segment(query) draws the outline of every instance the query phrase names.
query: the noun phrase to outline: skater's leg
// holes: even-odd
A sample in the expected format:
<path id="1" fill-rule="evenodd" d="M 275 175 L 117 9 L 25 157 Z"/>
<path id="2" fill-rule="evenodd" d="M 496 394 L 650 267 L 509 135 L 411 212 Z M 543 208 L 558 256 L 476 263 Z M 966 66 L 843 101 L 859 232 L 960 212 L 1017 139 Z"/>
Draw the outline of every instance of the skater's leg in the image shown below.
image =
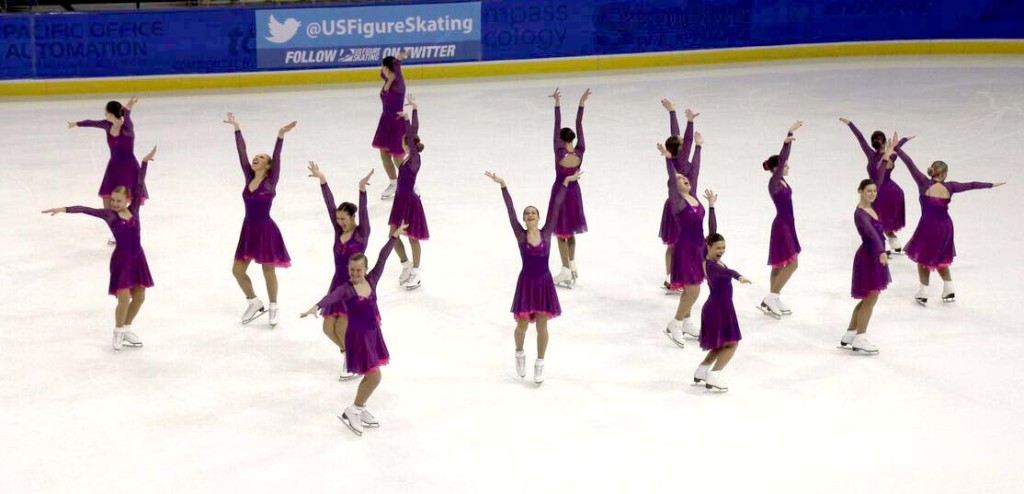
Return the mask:
<path id="1" fill-rule="evenodd" d="M 714 349 L 710 350 L 700 365 L 703 366 L 711 366 L 715 361 L 717 359 L 721 349 Z"/>
<path id="2" fill-rule="evenodd" d="M 569 248 L 567 239 L 558 238 L 558 245 L 559 253 L 561 261 L 563 267 L 567 269 L 570 267 L 570 259 Z"/>
<path id="3" fill-rule="evenodd" d="M 737 350 L 738 343 L 734 342 L 732 343 L 728 343 L 722 346 L 718 351 L 718 355 L 712 370 L 715 371 L 721 371 L 729 362 Z"/>
<path id="4" fill-rule="evenodd" d="M 700 285 L 686 285 L 683 288 L 679 301 L 675 318 L 678 320 L 682 320 L 691 316 L 691 310 L 700 294 Z"/>
<path id="5" fill-rule="evenodd" d="M 278 286 L 278 280 L 276 274 L 276 269 L 274 265 L 268 264 L 261 265 L 265 280 L 270 304 L 277 304 Z"/>
<path id="6" fill-rule="evenodd" d="M 516 327 L 514 333 L 515 344 L 517 353 L 523 351 L 524 347 L 526 332 L 530 321 L 526 318 L 516 318 Z"/>
<path id="7" fill-rule="evenodd" d="M 251 280 L 247 274 L 247 268 L 251 261 L 249 260 L 239 261 L 241 260 L 235 260 L 232 269 L 232 273 L 247 299 L 252 299 L 256 297 Z"/>
<path id="8" fill-rule="evenodd" d="M 420 268 L 421 252 L 421 245 L 419 240 L 413 239 L 409 239 L 410 244 L 412 252 L 413 268 Z"/>
<path id="9" fill-rule="evenodd" d="M 120 328 L 126 324 L 127 315 L 130 303 L 130 293 L 128 289 L 122 289 L 116 291 L 117 304 L 115 310 L 115 327 Z"/>
<path id="10" fill-rule="evenodd" d="M 952 281 L 951 279 L 951 275 L 948 265 L 947 267 L 943 267 L 938 269 L 938 273 L 944 282 L 948 282 Z"/>
<path id="11" fill-rule="evenodd" d="M 396 167 L 394 163 L 391 155 L 387 149 L 379 149 L 382 163 L 386 173 L 389 179 L 393 180 L 397 179 Z"/>
<path id="12" fill-rule="evenodd" d="M 673 248 L 671 245 L 667 245 L 665 253 L 665 263 L 666 275 L 671 276 L 671 266 L 672 252 Z"/>
<path id="13" fill-rule="evenodd" d="M 333 329 L 335 336 L 337 339 L 341 350 L 345 352 L 346 346 L 345 341 L 346 337 L 348 320 L 347 315 L 343 315 L 336 318 Z"/>
<path id="14" fill-rule="evenodd" d="M 356 406 L 361 407 L 365 406 L 366 402 L 380 383 L 382 375 L 379 368 L 378 368 L 365 375 L 358 385 L 357 394 L 354 403 Z"/>
<path id="15" fill-rule="evenodd" d="M 864 299 L 863 299 L 857 312 L 857 323 L 856 327 L 858 334 L 862 334 L 866 332 L 869 323 L 873 312 L 873 308 L 878 299 L 879 291 L 873 291 Z"/>
<path id="16" fill-rule="evenodd" d="M 403 241 L 399 238 L 397 238 L 394 248 L 394 251 L 398 257 L 401 263 L 406 263 L 408 259 Z M 394 234 L 394 233 L 397 228 L 396 226 L 391 226 L 389 236 Z"/>
<path id="17" fill-rule="evenodd" d="M 536 316 L 537 344 L 537 359 L 545 359 L 546 349 L 548 344 L 549 336 L 547 325 L 548 321 L 548 315 L 538 314 Z"/>
<path id="18" fill-rule="evenodd" d="M 773 293 L 777 293 L 776 291 L 779 285 L 778 280 L 781 272 L 781 268 L 772 268 L 770 275 L 770 291 Z"/>
<path id="19" fill-rule="evenodd" d="M 773 277 L 771 285 L 771 291 L 774 293 L 779 294 L 788 282 L 791 277 L 798 267 L 798 263 L 797 259 L 793 259 L 789 264 L 778 269 L 778 273 L 777 276 Z"/>
<path id="20" fill-rule="evenodd" d="M 141 287 L 136 287 L 131 289 L 130 293 L 131 295 L 131 300 L 126 315 L 125 324 L 130 325 L 132 324 L 145 300 L 145 288 Z"/>
<path id="21" fill-rule="evenodd" d="M 326 336 L 336 345 L 343 350 L 344 347 L 341 341 L 339 341 L 336 335 L 335 328 L 336 317 L 332 317 L 328 316 L 323 318 L 323 331 Z"/>
<path id="22" fill-rule="evenodd" d="M 926 266 L 919 264 L 917 265 L 918 270 L 919 280 L 921 284 L 926 286 L 929 284 L 930 276 L 930 271 Z"/>
<path id="23" fill-rule="evenodd" d="M 857 329 L 858 313 L 861 308 L 863 304 L 863 301 L 859 301 L 855 306 L 852 312 L 851 318 L 847 329 Z"/>
<path id="24" fill-rule="evenodd" d="M 575 260 L 576 244 L 576 239 L 574 234 L 568 238 L 566 242 L 568 249 L 568 259 L 570 263 Z"/>

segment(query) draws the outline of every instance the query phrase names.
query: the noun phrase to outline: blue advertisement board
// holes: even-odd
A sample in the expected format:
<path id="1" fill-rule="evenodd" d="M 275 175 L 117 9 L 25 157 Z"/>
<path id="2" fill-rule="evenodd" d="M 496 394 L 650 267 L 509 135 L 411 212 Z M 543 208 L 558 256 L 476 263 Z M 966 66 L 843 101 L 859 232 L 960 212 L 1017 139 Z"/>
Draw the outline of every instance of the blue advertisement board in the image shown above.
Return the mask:
<path id="1" fill-rule="evenodd" d="M 315 68 L 378 65 L 384 57 L 397 55 L 406 49 L 411 52 L 410 61 L 429 62 L 469 61 L 481 59 L 481 2 L 464 2 L 440 4 L 326 8 L 270 9 L 255 11 L 257 62 L 260 69 L 281 68 Z"/>

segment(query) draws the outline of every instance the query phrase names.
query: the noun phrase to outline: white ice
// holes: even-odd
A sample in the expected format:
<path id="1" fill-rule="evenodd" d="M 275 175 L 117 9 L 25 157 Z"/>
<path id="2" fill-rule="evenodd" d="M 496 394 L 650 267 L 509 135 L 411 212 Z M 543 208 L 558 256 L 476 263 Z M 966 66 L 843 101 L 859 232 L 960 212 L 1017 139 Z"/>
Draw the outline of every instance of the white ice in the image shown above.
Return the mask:
<path id="1" fill-rule="evenodd" d="M 383 330 L 393 358 L 368 406 L 383 424 L 356 439 L 335 417 L 354 397 L 356 382 L 338 383 L 342 361 L 316 320 L 297 317 L 324 294 L 332 275 L 331 230 L 316 180 L 306 176 L 306 162 L 319 161 L 339 201 L 356 199 L 358 177 L 376 168 L 370 192 L 371 261 L 384 242 L 389 204 L 378 199 L 386 183 L 377 152 L 369 146 L 379 112 L 378 85 L 143 95 L 134 113 L 137 155 L 160 146 L 148 177 L 151 200 L 142 208 L 143 242 L 156 281 L 134 326 L 146 347 L 111 352 L 114 299 L 106 294 L 110 250 L 103 222 L 83 215 L 43 216 L 45 207 L 100 204 L 95 194 L 109 153 L 97 129 L 65 129 L 65 121 L 100 117 L 108 95 L 1 102 L 3 165 L 0 169 L 0 425 L 0 483 L 4 492 L 709 492 L 820 492 L 1018 493 L 1022 487 L 1024 369 L 1020 286 L 1024 171 L 1024 57 L 897 58 L 776 63 L 442 82 L 411 80 L 409 92 L 419 98 L 425 152 L 419 182 L 433 238 L 424 243 L 422 289 L 408 293 L 397 286 L 398 261 L 391 258 L 379 290 Z M 950 164 L 950 180 L 1008 181 L 1007 187 L 957 194 L 950 209 L 957 227 L 956 303 L 921 308 L 911 299 L 918 285 L 913 263 L 903 257 L 892 260 L 893 284 L 882 294 L 868 333 L 882 353 L 862 358 L 836 348 L 855 302 L 849 297 L 852 257 L 859 243 L 852 219 L 866 160 L 840 117 L 850 117 L 866 134 L 876 129 L 918 136 L 906 149 L 922 165 L 941 158 Z M 695 125 L 706 139 L 700 187 L 717 190 L 720 231 L 729 239 L 725 261 L 755 282 L 735 289 L 744 340 L 726 373 L 731 391 L 715 396 L 689 383 L 702 353 L 695 341 L 680 350 L 661 334 L 677 303 L 662 293 L 663 248 L 656 234 L 665 193 L 664 165 L 654 146 L 669 134 L 662 96 L 702 113 Z M 587 152 L 581 182 L 590 231 L 578 238 L 579 285 L 560 294 L 564 315 L 552 322 L 545 383 L 540 388 L 514 375 L 511 298 L 520 262 L 497 187 L 482 175 L 488 169 L 505 176 L 518 211 L 531 203 L 545 211 L 553 175 L 551 91 L 558 85 L 564 93 L 564 124 L 572 124 L 576 99 L 585 87 L 594 89 L 585 114 Z M 241 178 L 230 127 L 221 122 L 226 111 L 236 112 L 252 154 L 271 151 L 277 128 L 295 118 L 299 123 L 284 143 L 282 176 L 273 213 L 293 258 L 293 267 L 280 271 L 282 323 L 239 324 L 245 301 L 229 270 L 243 214 Z M 753 308 L 768 289 L 767 246 L 773 209 L 760 163 L 779 150 L 789 124 L 803 119 L 790 162 L 798 231 L 803 247 L 799 268 L 783 295 L 795 313 L 778 322 Z M 919 216 L 916 188 L 901 162 L 893 175 L 907 194 L 907 241 Z M 262 274 L 255 264 L 249 272 L 265 302 Z M 535 354 L 532 328 L 526 345 L 530 372 Z"/>

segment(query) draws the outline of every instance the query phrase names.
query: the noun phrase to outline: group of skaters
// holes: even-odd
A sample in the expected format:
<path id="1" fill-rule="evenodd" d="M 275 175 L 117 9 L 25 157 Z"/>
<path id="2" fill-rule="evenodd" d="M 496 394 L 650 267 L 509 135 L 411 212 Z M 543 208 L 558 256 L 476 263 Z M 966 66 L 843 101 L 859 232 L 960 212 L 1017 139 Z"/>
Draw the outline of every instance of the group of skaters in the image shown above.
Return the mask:
<path id="1" fill-rule="evenodd" d="M 410 291 L 421 286 L 421 243 L 430 237 L 416 182 L 425 146 L 420 138 L 418 107 L 414 97 L 408 96 L 401 66 L 408 53 L 382 60 L 382 110 L 373 142 L 390 181 L 381 198 L 393 201 L 388 223 L 389 235 L 372 266 L 366 254 L 371 227 L 367 211 L 367 190 L 373 170 L 358 181 L 359 201 L 337 204 L 323 171 L 316 162 L 308 162 L 309 176 L 318 180 L 333 231 L 334 274 L 325 296 L 301 316 L 323 316 L 323 332 L 337 346 L 345 361 L 341 381 L 361 377 L 355 399 L 338 417 L 357 435 L 380 424 L 365 405 L 381 380 L 381 368 L 391 359 L 382 334 L 376 290 L 388 258 L 395 253 L 403 266 L 398 283 Z M 878 349 L 864 337 L 877 299 L 889 282 L 889 255 L 904 253 L 918 265 L 921 287 L 915 297 L 921 305 L 929 303 L 929 272 L 937 270 L 944 283 L 941 300 L 952 303 L 955 297 L 949 270 L 954 258 L 953 225 L 947 210 L 953 193 L 1003 184 L 947 182 L 948 164 L 938 160 L 922 173 L 902 148 L 911 139 L 874 132 L 869 143 L 853 123 L 844 118 L 866 155 L 868 176 L 856 187 L 860 197 L 853 220 L 862 242 L 854 257 L 851 296 L 858 300 L 840 345 L 859 353 L 878 354 Z M 721 375 L 742 338 L 732 297 L 732 281 L 751 282 L 725 264 L 726 238 L 720 233 L 715 214 L 716 192 L 698 189 L 703 139 L 693 128 L 699 114 L 685 109 L 686 127 L 681 133 L 674 103 L 662 100 L 670 121 L 670 136 L 656 147 L 665 160 L 667 193 L 659 234 L 665 244 L 666 290 L 680 295 L 675 314 L 663 332 L 677 345 L 684 348 L 686 336 L 695 337 L 707 355 L 695 371 L 693 381 L 715 392 L 729 389 Z M 572 289 L 579 276 L 575 261 L 577 235 L 588 231 L 580 184 L 585 147 L 583 119 L 589 88 L 579 98 L 574 129 L 561 125 L 561 93 L 557 89 L 550 96 L 554 102 L 553 146 L 555 178 L 542 225 L 541 211 L 531 205 L 518 214 L 505 180 L 490 170 L 484 174 L 499 185 L 522 261 L 511 309 L 514 318 L 515 368 L 521 379 L 527 375 L 525 340 L 530 323 L 536 327 L 536 356 L 533 367 L 533 382 L 543 383 L 549 321 L 562 313 L 557 287 Z M 131 327 L 153 282 L 140 239 L 140 209 L 148 196 L 145 181 L 148 167 L 155 160 L 156 146 L 139 163 L 134 154 L 135 130 L 130 116 L 137 97 L 122 105 L 114 100 L 106 105 L 105 119 L 69 122 L 69 127 L 103 128 L 111 154 L 101 185 L 102 209 L 77 206 L 47 209 L 43 213 L 83 213 L 103 219 L 113 233 L 109 293 L 117 298 L 112 349 L 143 346 Z M 288 268 L 291 260 L 279 229 L 270 214 L 280 173 L 284 136 L 298 125 L 293 121 L 280 128 L 272 154 L 258 154 L 250 160 L 238 120 L 229 112 L 224 122 L 232 126 L 245 186 L 241 192 L 246 211 L 231 270 L 247 300 L 240 322 L 247 324 L 266 314 L 272 327 L 279 322 L 277 268 Z M 776 209 L 768 252 L 770 291 L 759 304 L 762 312 L 779 320 L 792 313 L 780 295 L 796 270 L 801 249 L 796 230 L 792 188 L 788 182 L 792 146 L 802 121 L 791 125 L 780 150 L 761 164 L 770 175 L 767 188 Z M 896 234 L 906 225 L 903 191 L 891 176 L 898 158 L 903 161 L 918 187 L 923 216 L 904 250 Z M 262 267 L 269 303 L 266 307 L 256 295 L 247 268 L 254 261 Z M 692 313 L 705 280 L 711 290 L 696 323 Z M 558 275 L 552 276 L 548 263 L 554 237 L 561 261 Z M 411 260 L 402 239 L 409 241 Z"/>

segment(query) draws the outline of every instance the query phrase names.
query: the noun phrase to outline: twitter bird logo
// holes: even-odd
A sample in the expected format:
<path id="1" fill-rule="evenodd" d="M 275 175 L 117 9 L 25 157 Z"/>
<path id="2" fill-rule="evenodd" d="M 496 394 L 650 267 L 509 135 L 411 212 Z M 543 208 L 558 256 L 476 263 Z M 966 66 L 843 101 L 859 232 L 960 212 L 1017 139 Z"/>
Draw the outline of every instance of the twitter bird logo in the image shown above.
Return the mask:
<path id="1" fill-rule="evenodd" d="M 270 35 L 264 39 L 279 44 L 288 42 L 296 33 L 301 24 L 301 22 L 293 18 L 287 18 L 284 23 L 279 22 L 273 15 L 270 15 L 268 24 Z"/>

